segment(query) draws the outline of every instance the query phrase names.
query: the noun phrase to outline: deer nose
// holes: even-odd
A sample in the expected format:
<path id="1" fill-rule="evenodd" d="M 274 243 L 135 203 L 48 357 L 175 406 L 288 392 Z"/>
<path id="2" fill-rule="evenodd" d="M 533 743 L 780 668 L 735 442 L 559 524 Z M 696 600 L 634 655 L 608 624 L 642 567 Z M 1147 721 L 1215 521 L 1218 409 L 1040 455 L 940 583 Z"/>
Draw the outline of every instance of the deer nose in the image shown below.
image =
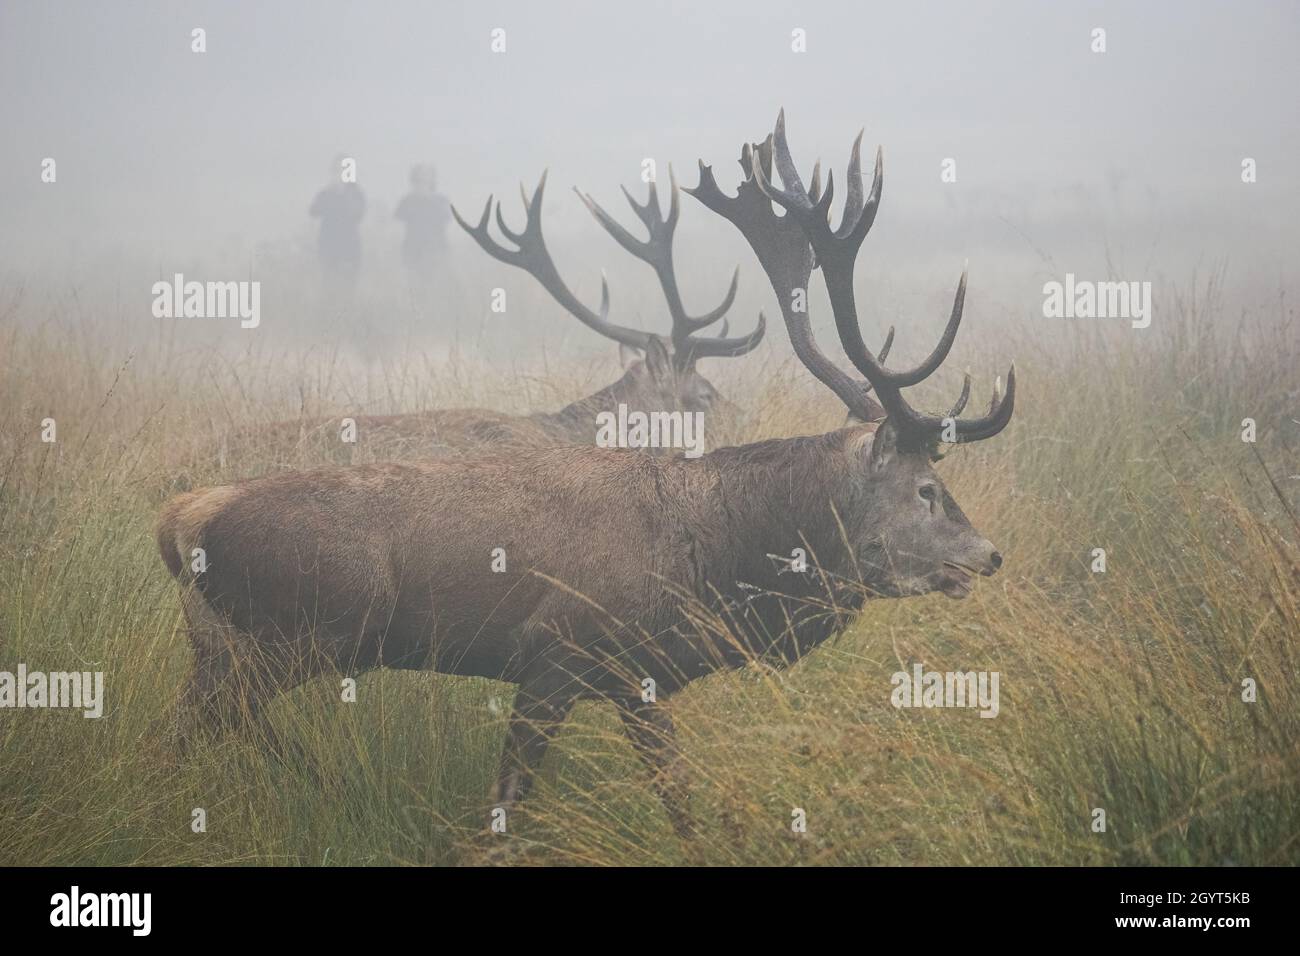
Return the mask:
<path id="1" fill-rule="evenodd" d="M 999 552 L 993 551 L 989 557 L 989 569 L 984 573 L 988 576 L 994 574 L 1001 566 L 1003 562 L 1003 557 Z"/>

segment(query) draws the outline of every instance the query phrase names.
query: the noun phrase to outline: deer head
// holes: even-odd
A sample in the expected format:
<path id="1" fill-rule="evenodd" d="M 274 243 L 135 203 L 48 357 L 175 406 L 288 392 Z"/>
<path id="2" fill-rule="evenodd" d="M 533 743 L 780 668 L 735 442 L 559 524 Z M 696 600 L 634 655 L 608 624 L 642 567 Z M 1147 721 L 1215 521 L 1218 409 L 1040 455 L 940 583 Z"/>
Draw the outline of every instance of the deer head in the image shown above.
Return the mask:
<path id="1" fill-rule="evenodd" d="M 1015 368 L 1008 372 L 1005 396 L 996 382 L 989 413 L 976 419 L 958 419 L 971 393 L 968 374 L 959 397 L 945 417 L 919 413 L 903 398 L 902 389 L 918 384 L 937 370 L 949 353 L 961 321 L 966 287 L 965 273 L 959 283 L 949 322 L 936 348 L 918 366 L 905 370 L 888 370 L 883 363 L 894 334 L 892 328 L 877 358 L 863 342 L 854 300 L 853 269 L 857 253 L 877 214 L 883 178 L 882 158 L 878 151 L 871 193 L 864 195 L 858 134 L 849 160 L 847 198 L 839 228 L 829 225 L 834 180 L 830 174 L 822 191 L 819 165 L 805 189 L 789 152 L 782 110 L 773 133 L 764 143 L 744 146 L 740 160 L 747 176 L 734 199 L 721 193 L 709 167 L 700 162 L 700 184 L 689 193 L 737 226 L 755 251 L 776 292 L 795 352 L 808 369 L 846 404 L 852 422 L 884 421 L 873 432 L 857 427 L 846 444 L 852 478 L 850 495 L 837 505 L 858 575 L 875 591 L 886 596 L 905 596 L 938 590 L 955 599 L 968 595 L 974 574 L 993 575 L 1003 562 L 995 547 L 973 527 L 932 467 L 946 444 L 981 440 L 999 433 L 1011 419 L 1015 396 Z M 856 380 L 824 355 L 814 340 L 807 312 L 794 309 L 795 291 L 804 289 L 814 267 L 823 272 L 841 345 L 864 380 Z M 771 182 L 773 161 L 783 187 Z M 777 215 L 773 202 L 785 211 Z"/>
<path id="2" fill-rule="evenodd" d="M 602 272 L 600 307 L 594 312 L 581 303 L 559 276 L 542 236 L 541 207 L 547 177 L 545 172 L 530 199 L 520 186 L 526 212 L 525 228 L 516 233 L 505 224 L 499 201 L 495 206 L 495 219 L 502 234 L 518 248 L 512 250 L 492 239 L 488 226 L 494 203 L 490 195 L 477 225 L 471 227 L 453 207 L 455 219 L 491 257 L 529 272 L 563 307 L 589 328 L 619 343 L 621 352 L 631 354 L 622 379 L 607 390 L 613 399 L 644 410 L 707 412 L 735 409 L 695 367 L 699 358 L 742 356 L 757 346 L 766 331 L 762 314 L 753 333 L 729 339 L 724 316 L 734 301 L 738 283 L 738 268 L 722 301 L 715 309 L 695 317 L 685 311 L 675 275 L 672 244 L 680 210 L 678 185 L 670 167 L 671 196 L 668 216 L 661 213 L 655 182 L 650 182 L 647 203 L 639 204 L 624 188 L 623 193 L 648 232 L 646 240 L 635 237 L 586 194 L 574 189 L 592 214 L 624 249 L 651 266 L 659 280 L 672 323 L 667 337 L 619 325 L 609 320 L 610 295 L 607 282 Z M 723 318 L 722 336 L 705 337 L 698 333 Z"/>

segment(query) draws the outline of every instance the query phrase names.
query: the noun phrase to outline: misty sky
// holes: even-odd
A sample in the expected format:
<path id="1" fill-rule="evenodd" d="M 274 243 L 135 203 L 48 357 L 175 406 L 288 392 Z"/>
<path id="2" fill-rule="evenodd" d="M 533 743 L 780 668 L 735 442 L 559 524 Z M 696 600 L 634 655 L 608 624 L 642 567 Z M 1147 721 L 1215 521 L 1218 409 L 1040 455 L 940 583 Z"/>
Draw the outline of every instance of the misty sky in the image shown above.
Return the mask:
<path id="1" fill-rule="evenodd" d="M 577 183 L 622 215 L 619 183 L 636 191 L 642 158 L 673 163 L 683 184 L 694 184 L 697 157 L 713 163 L 725 188 L 735 187 L 739 144 L 769 131 L 779 106 L 786 106 L 795 156 L 806 169 L 818 155 L 841 172 L 853 135 L 865 125 L 867 148 L 885 147 L 887 188 L 875 237 L 884 255 L 942 251 L 950 263 L 994 249 L 1056 261 L 1063 248 L 1118 249 L 1141 258 L 1152 248 L 1189 267 L 1223 258 L 1279 279 L 1292 268 L 1300 218 L 1296 109 L 1300 8 L 1295 2 L 994 3 L 730 2 L 652 4 L 601 2 L 32 2 L 5 0 L 0 6 L 0 251 L 6 269 L 38 268 L 126 248 L 166 267 L 211 253 L 240 259 L 261 243 L 311 236 L 305 210 L 339 152 L 354 156 L 376 221 L 390 216 L 415 161 L 437 164 L 440 190 L 475 217 L 489 191 L 502 195 L 517 213 L 517 184 L 551 168 L 547 235 L 603 238 L 568 188 Z M 733 263 L 745 249 L 727 225 L 685 199 L 692 240 L 707 250 L 715 236 Z M 1239 164 L 1247 156 L 1257 159 L 1259 183 L 1242 185 Z M 39 181 L 44 157 L 58 161 L 57 185 Z M 940 183 L 940 162 L 956 158 L 958 183 Z M 1107 53 L 1090 52 L 1092 28 L 1107 29 Z M 194 26 L 207 30 L 207 53 L 189 50 Z M 791 52 L 794 28 L 807 30 L 807 53 Z M 488 47 L 494 27 L 506 29 L 506 53 Z M 951 269 L 935 278 L 937 289 L 956 276 Z"/>

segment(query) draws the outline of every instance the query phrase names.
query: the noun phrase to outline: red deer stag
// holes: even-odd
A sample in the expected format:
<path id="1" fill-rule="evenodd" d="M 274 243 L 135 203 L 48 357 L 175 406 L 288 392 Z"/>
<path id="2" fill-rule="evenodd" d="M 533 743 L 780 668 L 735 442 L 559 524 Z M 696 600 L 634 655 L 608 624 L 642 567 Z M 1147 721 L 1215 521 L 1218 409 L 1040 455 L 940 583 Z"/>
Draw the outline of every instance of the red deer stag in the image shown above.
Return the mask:
<path id="1" fill-rule="evenodd" d="M 442 451 L 506 445 L 593 444 L 597 437 L 597 414 L 625 409 L 645 413 L 700 413 L 728 420 L 738 412 L 695 367 L 700 358 L 742 356 L 757 347 L 766 330 L 761 315 L 756 329 L 746 336 L 727 338 L 725 318 L 721 338 L 699 334 L 724 317 L 737 293 L 738 268 L 720 305 L 701 316 L 691 316 L 683 305 L 673 261 L 673 241 L 680 211 L 679 188 L 670 168 L 671 193 L 668 216 L 662 214 L 655 184 L 650 182 L 647 202 L 641 205 L 624 189 L 624 195 L 647 230 L 647 239 L 637 239 L 589 196 L 575 190 L 593 215 L 623 248 L 652 267 L 659 281 L 671 321 L 671 333 L 666 337 L 616 324 L 609 319 L 610 294 L 603 275 L 599 309 L 593 312 L 572 293 L 556 268 L 542 234 L 541 209 L 546 180 L 545 173 L 530 198 L 524 195 L 526 217 L 523 229 L 516 233 L 506 225 L 500 206 L 490 195 L 477 226 L 468 224 L 453 207 L 455 219 L 491 257 L 530 273 L 562 307 L 588 327 L 638 355 L 618 381 L 557 411 L 518 415 L 478 408 L 436 410 L 404 414 L 355 416 L 357 444 L 371 460 L 429 457 Z M 228 443 L 219 457 L 223 466 L 265 447 L 297 450 L 290 464 L 302 461 L 302 451 L 324 452 L 307 456 L 328 462 L 353 449 L 339 441 L 340 418 L 326 418 L 308 422 L 286 421 L 251 429 Z M 493 212 L 501 232 L 516 248 L 497 243 L 488 230 Z"/>
<path id="2" fill-rule="evenodd" d="M 386 666 L 502 679 L 519 685 L 493 798 L 502 808 L 523 797 L 553 735 L 577 699 L 598 698 L 614 702 L 678 833 L 691 832 L 684 777 L 665 700 L 695 678 L 759 658 L 789 663 L 845 628 L 867 597 L 901 597 L 938 591 L 957 599 L 969 594 L 975 574 L 995 574 L 1003 558 L 969 522 L 932 468 L 943 433 L 958 443 L 990 438 L 1009 424 L 1016 396 L 1014 367 L 985 417 L 945 419 L 917 412 L 901 394 L 940 368 L 959 329 L 966 285 L 963 275 L 946 330 L 934 351 L 915 369 L 887 370 L 861 341 L 851 279 L 856 254 L 876 215 L 882 183 L 879 159 L 871 194 L 864 196 L 855 145 L 842 224 L 833 231 L 827 220 L 833 185 L 804 190 L 789 153 L 781 120 L 772 139 L 745 152 L 749 175 L 735 198 L 725 197 L 704 165 L 695 197 L 733 222 L 747 237 L 772 280 L 798 357 L 861 420 L 888 414 L 881 426 L 851 425 L 826 434 L 723 448 L 694 459 L 575 446 L 517 450 L 418 463 L 367 465 L 269 477 L 182 495 L 165 506 L 157 531 L 162 558 L 182 585 L 197 661 L 185 704 L 207 726 L 228 725 L 257 715 L 269 697 L 318 674 Z M 812 271 L 812 252 L 826 280 L 841 344 L 880 402 L 818 350 L 805 315 L 787 306 Z M 771 558 L 805 548 L 808 572 Z M 191 556 L 198 547 L 206 552 L 206 570 L 193 574 Z M 769 181 L 772 152 L 784 189 Z"/>

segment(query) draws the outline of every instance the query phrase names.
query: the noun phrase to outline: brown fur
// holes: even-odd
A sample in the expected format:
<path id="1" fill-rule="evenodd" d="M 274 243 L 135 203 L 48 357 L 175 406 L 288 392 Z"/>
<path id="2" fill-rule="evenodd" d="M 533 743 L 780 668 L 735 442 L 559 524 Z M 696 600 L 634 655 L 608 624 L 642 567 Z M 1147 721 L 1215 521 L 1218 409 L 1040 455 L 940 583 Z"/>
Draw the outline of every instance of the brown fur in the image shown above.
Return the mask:
<path id="1" fill-rule="evenodd" d="M 690 362 L 677 361 L 667 343 L 655 337 L 645 358 L 633 361 L 618 381 L 557 411 L 515 414 L 476 408 L 433 410 L 403 414 L 350 416 L 356 426 L 356 443 L 345 443 L 339 440 L 343 417 L 290 420 L 245 428 L 225 438 L 215 457 L 220 468 L 233 467 L 236 474 L 245 473 L 247 464 L 255 464 L 260 475 L 276 468 L 423 459 L 479 453 L 497 447 L 544 447 L 558 443 L 589 445 L 595 444 L 598 414 L 625 404 L 630 410 L 702 412 L 709 428 L 730 426 L 738 412 Z"/>
<path id="2" fill-rule="evenodd" d="M 523 794 L 548 739 L 576 699 L 599 696 L 618 704 L 638 749 L 667 734 L 668 718 L 642 700 L 643 681 L 653 678 L 658 702 L 700 675 L 762 657 L 788 663 L 839 630 L 870 587 L 894 594 L 891 534 L 916 534 L 915 476 L 931 482 L 928 464 L 876 449 L 871 426 L 856 426 L 816 437 L 775 440 L 716 451 L 696 459 L 581 447 L 521 448 L 418 463 L 388 463 L 278 475 L 182 495 L 164 508 L 157 533 L 165 564 L 185 586 L 197 663 L 188 703 L 206 724 L 228 724 L 258 713 L 267 698 L 331 668 L 354 674 L 379 665 L 503 679 L 521 685 L 496 794 L 504 804 Z M 987 547 L 952 503 L 956 517 L 939 515 L 966 549 Z M 956 545 L 946 541 L 937 556 L 922 555 L 931 591 Z M 646 757 L 660 773 L 678 761 L 670 740 Z M 780 559 L 805 548 L 811 571 L 794 573 Z M 205 549 L 206 571 L 192 575 L 184 558 L 194 546 Z M 680 791 L 664 797 L 679 828 L 687 827 Z M 506 571 L 491 568 L 496 547 L 505 551 Z M 888 504 L 897 495 L 901 522 L 895 522 Z"/>
<path id="3" fill-rule="evenodd" d="M 240 494 L 238 486 L 222 486 L 182 494 L 167 502 L 160 515 L 156 531 L 159 548 L 165 564 L 174 577 L 180 575 L 187 557 L 208 523 Z"/>

